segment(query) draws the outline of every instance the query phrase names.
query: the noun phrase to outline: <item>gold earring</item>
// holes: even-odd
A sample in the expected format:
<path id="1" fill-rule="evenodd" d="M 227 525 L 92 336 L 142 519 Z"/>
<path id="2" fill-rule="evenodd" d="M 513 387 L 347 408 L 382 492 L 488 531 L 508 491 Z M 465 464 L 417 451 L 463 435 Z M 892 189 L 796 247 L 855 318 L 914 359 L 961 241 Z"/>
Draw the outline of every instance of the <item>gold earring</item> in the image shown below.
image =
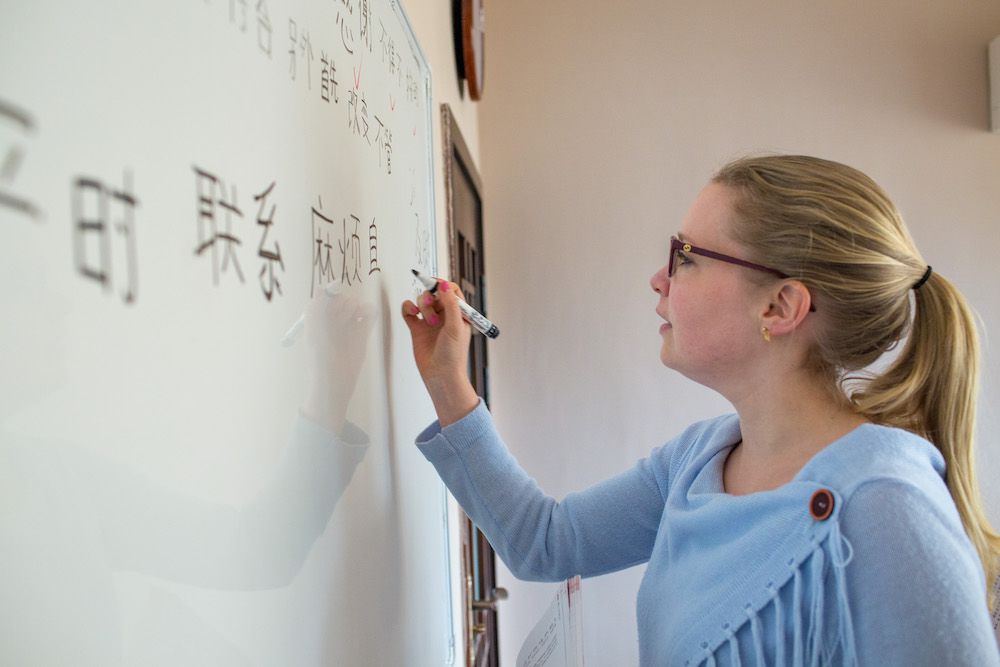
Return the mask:
<path id="1" fill-rule="evenodd" d="M 765 342 L 770 342 L 771 340 L 771 336 L 770 332 L 767 327 L 762 327 L 761 330 Z"/>

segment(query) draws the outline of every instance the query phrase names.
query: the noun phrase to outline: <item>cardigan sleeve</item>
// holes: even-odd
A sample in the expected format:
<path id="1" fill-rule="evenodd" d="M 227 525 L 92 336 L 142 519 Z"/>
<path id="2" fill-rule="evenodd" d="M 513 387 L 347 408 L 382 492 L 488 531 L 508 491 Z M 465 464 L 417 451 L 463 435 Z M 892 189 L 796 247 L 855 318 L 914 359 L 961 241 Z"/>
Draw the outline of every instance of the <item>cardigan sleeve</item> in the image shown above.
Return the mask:
<path id="1" fill-rule="evenodd" d="M 845 505 L 844 532 L 854 552 L 847 573 L 859 665 L 928 665 L 977 666 L 1000 665 L 997 646 L 987 608 L 984 575 L 978 556 L 965 534 L 958 515 L 942 484 L 938 494 L 930 493 L 909 482 L 880 479 L 857 488 Z"/>
<path id="2" fill-rule="evenodd" d="M 520 467 L 497 433 L 490 414 L 482 400 L 475 410 L 460 421 L 441 429 L 437 421 L 417 437 L 417 445 L 435 467 L 453 495 L 490 541 L 497 553 L 518 578 L 541 581 L 560 581 L 575 575 L 594 576 L 645 562 L 650 558 L 664 506 L 669 465 L 665 448 L 658 448 L 631 469 L 583 491 L 569 494 L 560 503 L 543 493 L 537 484 Z"/>

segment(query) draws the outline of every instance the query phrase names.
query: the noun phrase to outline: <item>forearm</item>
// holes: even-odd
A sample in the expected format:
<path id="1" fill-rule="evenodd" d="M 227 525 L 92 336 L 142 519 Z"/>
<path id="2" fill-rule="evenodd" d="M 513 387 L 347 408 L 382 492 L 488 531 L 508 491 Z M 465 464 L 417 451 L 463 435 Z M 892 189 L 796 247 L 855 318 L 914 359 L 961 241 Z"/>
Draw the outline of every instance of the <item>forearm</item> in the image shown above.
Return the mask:
<path id="1" fill-rule="evenodd" d="M 549 549 L 547 562 L 539 562 L 538 536 L 546 534 L 552 509 L 555 505 L 516 464 L 494 431 L 485 406 L 481 408 L 477 405 L 478 412 L 455 424 L 445 432 L 436 423 L 417 437 L 417 444 L 435 467 L 452 494 L 478 527 L 485 533 L 500 557 L 518 578 L 537 580 L 557 580 L 564 578 L 553 572 L 564 549 Z"/>
<path id="2" fill-rule="evenodd" d="M 434 424 L 418 436 L 417 444 L 437 470 L 454 496 L 488 537 L 502 559 L 519 578 L 535 580 L 559 580 L 575 574 L 590 576 L 624 568 L 647 560 L 653 545 L 663 506 L 663 499 L 653 481 L 648 461 L 582 492 L 570 494 L 561 503 L 546 495 L 515 461 L 498 435 L 487 410 L 477 404 L 470 415 L 445 430 Z"/>

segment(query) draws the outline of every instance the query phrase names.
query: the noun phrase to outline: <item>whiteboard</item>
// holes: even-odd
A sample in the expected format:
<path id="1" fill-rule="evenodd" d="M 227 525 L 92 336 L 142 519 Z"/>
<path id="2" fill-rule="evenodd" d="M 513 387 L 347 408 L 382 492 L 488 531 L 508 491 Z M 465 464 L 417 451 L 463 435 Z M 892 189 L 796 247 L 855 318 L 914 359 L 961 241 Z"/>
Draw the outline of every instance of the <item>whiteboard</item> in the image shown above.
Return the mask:
<path id="1" fill-rule="evenodd" d="M 445 492 L 436 475 L 411 444 L 434 415 L 417 373 L 398 305 L 419 290 L 409 269 L 437 274 L 435 256 L 430 71 L 401 6 L 392 0 L 184 0 L 177 2 L 6 0 L 0 27 L 0 226 L 4 244 L 0 382 L 0 662 L 5 664 L 142 665 L 269 665 L 444 664 L 453 660 Z"/>

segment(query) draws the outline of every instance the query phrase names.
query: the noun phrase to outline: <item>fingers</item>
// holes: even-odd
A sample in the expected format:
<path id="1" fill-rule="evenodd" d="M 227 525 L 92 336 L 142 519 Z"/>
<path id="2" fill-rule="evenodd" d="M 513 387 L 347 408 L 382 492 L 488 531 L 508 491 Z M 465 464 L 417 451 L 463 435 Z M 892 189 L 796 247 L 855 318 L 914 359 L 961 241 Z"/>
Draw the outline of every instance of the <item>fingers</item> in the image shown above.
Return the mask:
<path id="1" fill-rule="evenodd" d="M 408 300 L 403 303 L 401 308 L 404 321 L 411 329 L 421 322 L 419 316 L 420 310 L 412 301 Z"/>
<path id="2" fill-rule="evenodd" d="M 416 326 L 420 325 L 436 327 L 442 325 L 442 317 L 440 313 L 443 309 L 433 295 L 425 291 L 417 299 L 417 305 L 407 299 L 402 305 L 402 312 L 405 322 L 411 329 Z"/>
<path id="3" fill-rule="evenodd" d="M 423 320 L 432 327 L 437 327 L 441 325 L 442 321 L 442 314 L 443 309 L 435 294 L 425 291 L 419 296 L 417 305 L 420 309 Z"/>
<path id="4" fill-rule="evenodd" d="M 456 300 L 464 298 L 457 284 L 439 279 L 439 287 L 433 295 L 430 291 L 425 291 L 418 296 L 416 303 L 408 300 L 402 304 L 402 313 L 405 321 L 411 328 L 422 321 L 427 325 L 436 328 L 444 325 L 446 320 L 462 321 L 461 312 L 458 307 Z"/>

